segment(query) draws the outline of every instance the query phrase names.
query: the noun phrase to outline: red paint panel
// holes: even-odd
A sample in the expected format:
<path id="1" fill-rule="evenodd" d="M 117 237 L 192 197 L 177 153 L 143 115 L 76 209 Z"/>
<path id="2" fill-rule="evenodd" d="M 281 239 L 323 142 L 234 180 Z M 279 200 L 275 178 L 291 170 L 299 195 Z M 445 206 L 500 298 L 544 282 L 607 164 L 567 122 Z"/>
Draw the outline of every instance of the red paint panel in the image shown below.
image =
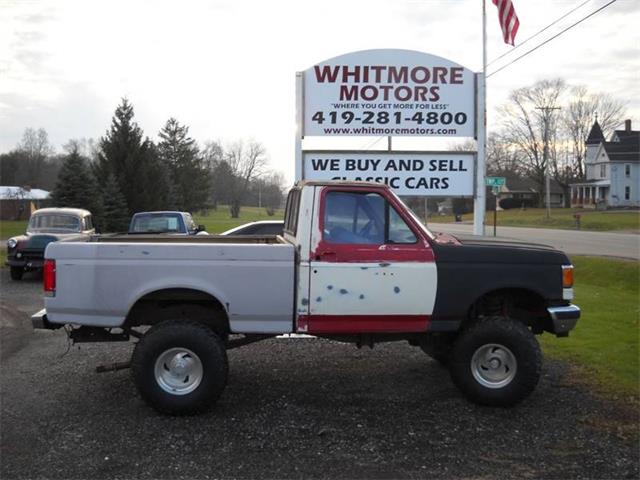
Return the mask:
<path id="1" fill-rule="evenodd" d="M 392 333 L 423 332 L 427 330 L 430 318 L 430 315 L 313 315 L 309 316 L 305 315 L 298 318 L 298 326 L 306 325 L 307 329 L 304 333 L 315 334 L 335 334 L 358 333 Z"/>
<path id="2" fill-rule="evenodd" d="M 431 262 L 435 261 L 434 253 L 428 240 L 419 226 L 417 226 L 412 216 L 407 213 L 404 206 L 391 194 L 386 186 L 376 187 L 370 186 L 326 187 L 322 189 L 318 216 L 320 231 L 324 231 L 324 216 L 326 196 L 329 192 L 366 193 L 376 193 L 382 196 L 396 211 L 409 227 L 418 240 L 415 244 L 386 244 L 382 245 L 364 244 L 344 244 L 328 242 L 323 239 L 319 242 L 315 251 L 310 252 L 312 260 L 330 262 L 352 263 L 393 261 L 394 262 Z"/>

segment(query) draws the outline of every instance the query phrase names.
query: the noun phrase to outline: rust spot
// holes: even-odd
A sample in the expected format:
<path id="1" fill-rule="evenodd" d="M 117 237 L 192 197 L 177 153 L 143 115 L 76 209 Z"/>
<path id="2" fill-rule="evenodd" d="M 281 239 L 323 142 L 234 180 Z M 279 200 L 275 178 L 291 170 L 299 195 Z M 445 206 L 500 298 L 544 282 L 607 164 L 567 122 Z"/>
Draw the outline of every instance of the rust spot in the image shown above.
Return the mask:
<path id="1" fill-rule="evenodd" d="M 316 302 L 321 302 L 322 300 L 322 296 L 321 298 L 320 296 L 316 298 Z"/>
<path id="2" fill-rule="evenodd" d="M 397 286 L 395 286 L 394 289 L 394 291 L 396 294 L 400 292 L 400 288 Z"/>
<path id="3" fill-rule="evenodd" d="M 359 296 L 359 300 L 360 298 L 361 300 L 365 298 L 364 294 L 360 294 Z"/>
<path id="4" fill-rule="evenodd" d="M 333 286 L 332 285 L 328 285 L 327 288 L 328 290 L 332 290 L 333 288 Z"/>
<path id="5" fill-rule="evenodd" d="M 301 303 L 301 304 L 305 306 L 309 304 L 309 302 L 307 298 L 302 298 Z"/>
<path id="6" fill-rule="evenodd" d="M 369 267 L 365 267 L 367 266 L 363 267 L 360 267 L 361 270 L 368 270 Z"/>
<path id="7" fill-rule="evenodd" d="M 390 265 L 390 263 L 386 262 L 382 262 L 384 263 L 379 263 L 379 266 L 384 268 L 385 267 L 391 266 Z"/>
<path id="8" fill-rule="evenodd" d="M 343 294 L 343 295 L 348 293 L 348 290 L 344 289 L 340 289 L 340 293 Z"/>

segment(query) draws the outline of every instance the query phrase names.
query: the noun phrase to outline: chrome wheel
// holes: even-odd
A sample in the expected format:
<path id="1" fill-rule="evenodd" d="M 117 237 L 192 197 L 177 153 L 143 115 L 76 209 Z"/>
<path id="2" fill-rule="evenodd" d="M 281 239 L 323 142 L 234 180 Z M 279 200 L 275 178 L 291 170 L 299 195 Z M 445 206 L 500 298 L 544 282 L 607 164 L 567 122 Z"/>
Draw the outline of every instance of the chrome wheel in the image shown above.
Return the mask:
<path id="1" fill-rule="evenodd" d="M 485 387 L 493 389 L 503 388 L 511 382 L 515 376 L 517 371 L 517 361 L 511 350 L 504 346 L 499 344 L 486 344 L 476 350 L 471 360 L 471 369 L 473 376 L 478 383 Z"/>
<path id="2" fill-rule="evenodd" d="M 166 350 L 156 359 L 154 372 L 156 381 L 163 390 L 174 395 L 185 395 L 191 393 L 200 385 L 203 375 L 203 366 L 199 357 L 189 349 L 177 347 Z"/>

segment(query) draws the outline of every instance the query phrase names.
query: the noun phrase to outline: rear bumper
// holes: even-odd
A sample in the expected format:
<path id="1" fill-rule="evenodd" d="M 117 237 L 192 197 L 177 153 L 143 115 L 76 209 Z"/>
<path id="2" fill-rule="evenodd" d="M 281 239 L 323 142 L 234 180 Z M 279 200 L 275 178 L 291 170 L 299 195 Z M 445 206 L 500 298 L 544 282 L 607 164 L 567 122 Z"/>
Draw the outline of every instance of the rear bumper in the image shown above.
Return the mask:
<path id="1" fill-rule="evenodd" d="M 57 329 L 62 327 L 64 325 L 58 324 L 53 324 L 48 321 L 46 309 L 42 309 L 36 313 L 31 316 L 31 322 L 34 329 L 43 329 L 52 330 Z"/>
<path id="2" fill-rule="evenodd" d="M 576 325 L 581 313 L 580 308 L 575 305 L 571 304 L 565 306 L 549 307 L 547 309 L 553 324 L 553 333 L 560 336 L 566 336 Z"/>

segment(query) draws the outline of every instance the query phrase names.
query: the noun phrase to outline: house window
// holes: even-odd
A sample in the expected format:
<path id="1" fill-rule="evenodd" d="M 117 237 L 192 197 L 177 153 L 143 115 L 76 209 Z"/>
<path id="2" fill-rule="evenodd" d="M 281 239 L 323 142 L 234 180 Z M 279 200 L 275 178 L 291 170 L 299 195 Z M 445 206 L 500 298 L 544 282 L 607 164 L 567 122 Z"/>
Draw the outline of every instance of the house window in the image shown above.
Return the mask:
<path id="1" fill-rule="evenodd" d="M 630 186 L 626 186 L 625 189 L 625 200 L 630 200 L 630 194 L 631 188 Z"/>
<path id="2" fill-rule="evenodd" d="M 600 178 L 605 178 L 606 176 L 606 164 L 602 164 L 600 167 Z"/>
<path id="3" fill-rule="evenodd" d="M 631 165 L 629 164 L 625 164 L 625 177 L 630 177 L 631 175 Z"/>

